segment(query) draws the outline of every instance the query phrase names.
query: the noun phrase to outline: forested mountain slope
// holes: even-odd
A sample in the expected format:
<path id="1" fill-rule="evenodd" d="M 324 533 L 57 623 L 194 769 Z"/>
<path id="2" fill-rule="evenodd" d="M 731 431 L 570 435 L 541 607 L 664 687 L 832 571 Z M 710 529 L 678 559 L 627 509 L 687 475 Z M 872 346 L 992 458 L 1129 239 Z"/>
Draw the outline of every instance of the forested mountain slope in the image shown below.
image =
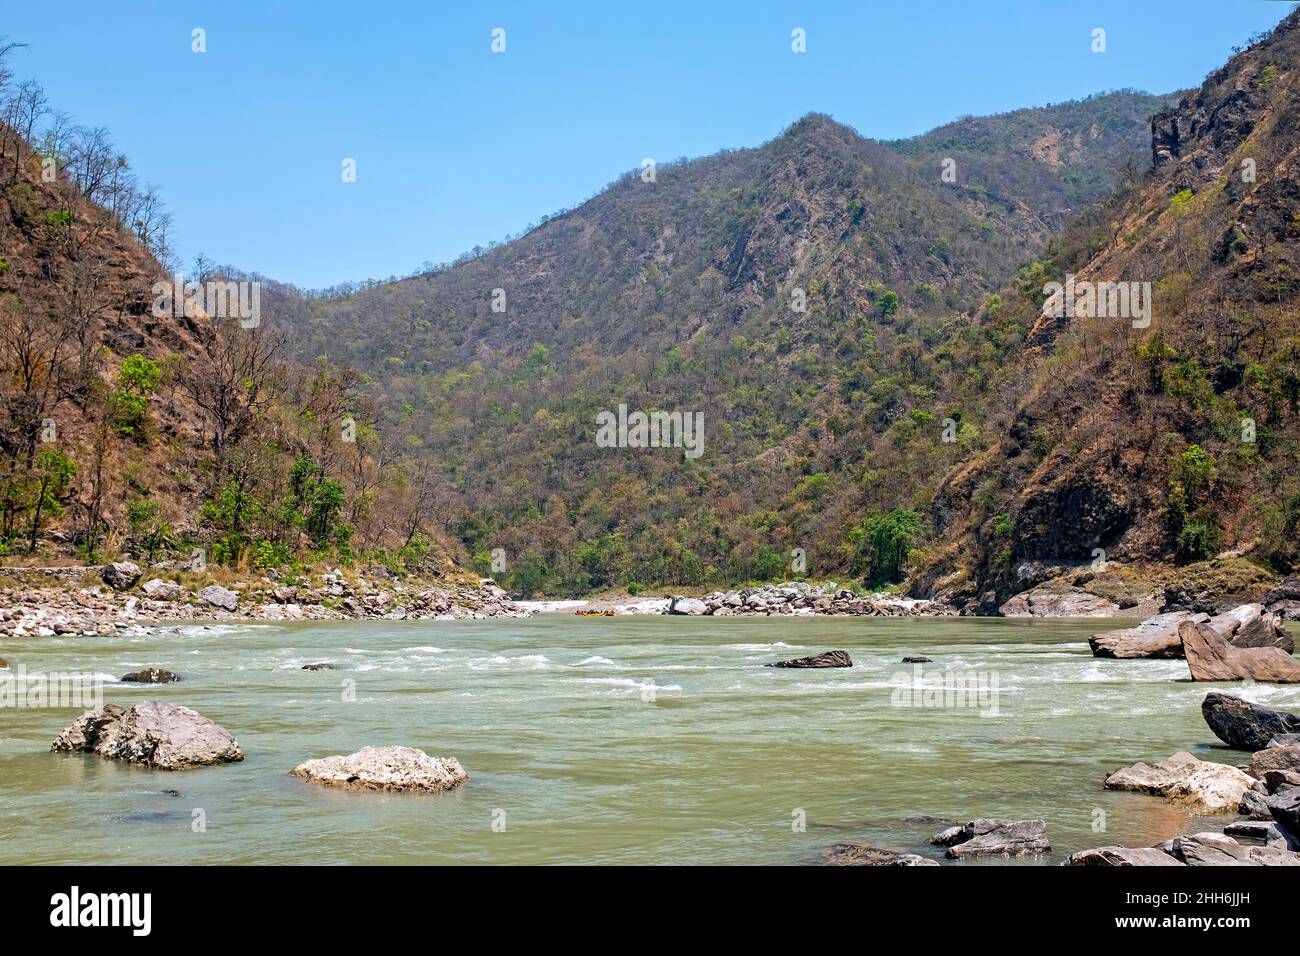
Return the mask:
<path id="1" fill-rule="evenodd" d="M 980 341 L 978 356 L 951 352 L 954 333 L 1073 215 L 1140 170 L 1149 153 L 1149 119 L 1168 99 L 1118 92 L 1081 102 L 957 122 L 915 140 L 874 142 L 823 115 L 809 115 L 760 148 L 631 172 L 578 208 L 560 214 L 514 241 L 428 275 L 305 301 L 291 328 L 290 346 L 303 363 L 319 354 L 366 371 L 386 429 L 401 435 L 403 447 L 439 468 L 469 512 L 459 531 L 485 572 L 490 550 L 505 549 L 514 587 L 554 592 L 633 583 L 689 584 L 790 575 L 790 551 L 804 548 L 810 574 L 865 573 L 871 560 L 849 537 L 871 509 L 926 509 L 936 480 L 950 465 L 984 446 L 975 407 L 939 400 L 962 392 L 949 380 L 984 375 L 970 364 L 994 361 L 1011 343 Z M 596 415 L 624 404 L 633 409 L 703 413 L 706 452 L 694 460 L 673 449 L 609 449 L 595 443 Z M 959 423 L 952 444 L 940 441 L 945 416 Z"/>

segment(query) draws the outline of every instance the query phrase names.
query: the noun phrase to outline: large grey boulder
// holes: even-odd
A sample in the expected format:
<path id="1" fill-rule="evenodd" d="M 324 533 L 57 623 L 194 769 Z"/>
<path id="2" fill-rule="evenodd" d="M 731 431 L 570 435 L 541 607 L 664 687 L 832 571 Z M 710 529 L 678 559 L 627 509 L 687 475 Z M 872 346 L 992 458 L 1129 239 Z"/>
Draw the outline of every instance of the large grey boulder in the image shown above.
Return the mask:
<path id="1" fill-rule="evenodd" d="M 106 564 L 101 570 L 101 579 L 110 587 L 117 591 L 125 591 L 135 586 L 142 575 L 141 569 L 134 563 L 127 561 Z"/>
<path id="2" fill-rule="evenodd" d="M 698 599 L 677 596 L 673 597 L 667 613 L 675 615 L 705 615 L 709 609 L 705 602 Z"/>
<path id="3" fill-rule="evenodd" d="M 233 591 L 217 585 L 209 585 L 198 592 L 198 597 L 209 605 L 231 611 L 235 611 L 238 606 L 238 595 Z"/>
<path id="4" fill-rule="evenodd" d="M 1257 751 L 1269 747 L 1270 740 L 1280 734 L 1300 732 L 1300 716 L 1263 707 L 1232 696 L 1216 692 L 1209 692 L 1203 701 L 1201 707 L 1202 714 L 1208 725 L 1218 738 L 1235 749 Z"/>
<path id="5" fill-rule="evenodd" d="M 772 663 L 765 664 L 766 667 L 789 668 L 845 668 L 852 667 L 852 661 L 847 652 L 842 650 L 832 650 L 816 655 Z"/>
<path id="6" fill-rule="evenodd" d="M 1261 603 L 1248 603 L 1233 608 L 1209 619 L 1208 623 L 1233 646 L 1241 648 L 1278 647 L 1290 655 L 1294 650 L 1294 643 L 1279 614 L 1267 613 Z"/>
<path id="7" fill-rule="evenodd" d="M 1300 683 L 1300 664 L 1286 651 L 1276 646 L 1260 647 L 1236 647 L 1226 641 L 1216 629 L 1208 624 L 1185 622 L 1178 627 L 1192 679 L 1196 681 L 1225 681 L 1250 680 L 1269 683 Z"/>
<path id="8" fill-rule="evenodd" d="M 979 818 L 963 825 L 949 828 L 931 838 L 930 843 L 947 847 L 946 856 L 953 858 L 982 855 L 1001 855 L 1024 856 L 1050 852 L 1051 848 L 1046 836 L 1046 823 L 1040 819 L 1015 821 L 985 818 Z"/>
<path id="9" fill-rule="evenodd" d="M 244 756 L 235 739 L 229 732 L 208 718 L 187 707 L 151 701 L 141 701 L 128 709 L 115 704 L 106 704 L 81 716 L 53 742 L 50 750 L 95 753 L 106 759 L 117 759 L 165 770 L 181 770 L 201 766 L 242 760 Z"/>
<path id="10" fill-rule="evenodd" d="M 318 784 L 354 790 L 392 790 L 436 793 L 452 790 L 470 778 L 456 758 L 434 757 L 417 748 L 388 746 L 376 747 L 370 746 L 349 755 L 336 755 L 304 762 L 292 770 L 291 774 Z"/>
<path id="11" fill-rule="evenodd" d="M 148 581 L 141 587 L 147 597 L 153 600 L 164 601 L 172 601 L 180 596 L 181 588 L 177 583 L 159 578 L 155 578 Z"/>
<path id="12" fill-rule="evenodd" d="M 1169 854 L 1189 866 L 1300 866 L 1300 853 L 1291 852 L 1280 846 L 1244 846 L 1230 836 L 1210 831 L 1174 837 Z"/>
<path id="13" fill-rule="evenodd" d="M 1210 617 L 1203 613 L 1176 611 L 1156 615 L 1131 628 L 1116 629 L 1097 634 L 1088 640 L 1094 656 L 1106 658 L 1181 658 L 1183 654 L 1182 642 L 1178 635 L 1178 626 L 1185 621 L 1200 623 L 1208 621 Z"/>
<path id="14" fill-rule="evenodd" d="M 821 865 L 842 866 L 936 866 L 940 865 L 937 861 L 915 854 L 848 843 L 839 843 L 831 846 L 822 851 L 818 861 Z"/>
<path id="15" fill-rule="evenodd" d="M 1117 846 L 1106 846 L 1076 852 L 1069 855 L 1065 861 L 1065 865 L 1072 866 L 1182 866 L 1186 864 L 1157 848 L 1128 848 Z"/>
<path id="16" fill-rule="evenodd" d="M 1245 793 L 1251 789 L 1253 778 L 1235 767 L 1201 760 L 1185 751 L 1153 764 L 1139 763 L 1116 771 L 1106 777 L 1104 788 L 1159 795 L 1170 801 L 1186 804 L 1209 813 L 1237 812 Z"/>

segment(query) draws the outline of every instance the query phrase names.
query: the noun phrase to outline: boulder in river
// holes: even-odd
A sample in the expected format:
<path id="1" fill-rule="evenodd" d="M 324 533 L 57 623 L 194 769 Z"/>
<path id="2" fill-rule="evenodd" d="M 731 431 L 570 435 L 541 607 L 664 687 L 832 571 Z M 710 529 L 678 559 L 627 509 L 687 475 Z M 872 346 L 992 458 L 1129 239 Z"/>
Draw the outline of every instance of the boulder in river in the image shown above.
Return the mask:
<path id="1" fill-rule="evenodd" d="M 949 828 L 931 838 L 930 843 L 947 847 L 946 856 L 953 858 L 981 855 L 1001 855 L 1024 856 L 1050 852 L 1051 848 L 1046 836 L 1046 822 L 1040 819 L 1014 821 L 985 818 L 979 818 L 963 825 Z"/>
<path id="2" fill-rule="evenodd" d="M 1196 681 L 1232 681 L 1248 679 L 1268 683 L 1300 683 L 1300 664 L 1287 652 L 1275 646 L 1239 648 L 1229 644 L 1217 630 L 1208 624 L 1185 622 L 1179 626 L 1179 634 L 1192 679 Z"/>
<path id="3" fill-rule="evenodd" d="M 238 595 L 233 591 L 217 585 L 209 585 L 198 592 L 198 597 L 210 605 L 230 611 L 236 610 L 238 606 Z"/>
<path id="4" fill-rule="evenodd" d="M 119 592 L 128 590 L 136 584 L 142 575 L 141 569 L 134 562 L 124 561 L 105 565 L 101 570 L 101 579 L 110 587 Z"/>
<path id="5" fill-rule="evenodd" d="M 355 790 L 390 790 L 437 793 L 452 790 L 470 778 L 456 758 L 434 757 L 417 748 L 388 746 L 370 746 L 349 755 L 336 755 L 304 762 L 292 770 L 291 774 L 318 784 Z"/>
<path id="6" fill-rule="evenodd" d="M 1209 621 L 1209 616 L 1203 613 L 1176 611 L 1156 615 L 1133 627 L 1105 631 L 1088 639 L 1094 656 L 1105 658 L 1181 658 L 1183 654 L 1182 642 L 1178 634 L 1178 626 L 1185 621 L 1200 623 Z"/>
<path id="7" fill-rule="evenodd" d="M 918 656 L 906 656 L 902 659 L 902 663 L 913 664 L 926 663 L 933 662 L 930 657 L 916 655 Z"/>
<path id="8" fill-rule="evenodd" d="M 159 667 L 148 667 L 136 672 L 132 672 L 124 675 L 119 679 L 123 682 L 144 683 L 168 683 L 181 681 L 181 677 L 167 669 Z"/>
<path id="9" fill-rule="evenodd" d="M 1279 614 L 1267 613 L 1261 603 L 1246 603 L 1214 616 L 1207 623 L 1234 647 L 1244 648 L 1265 647 L 1278 647 L 1290 655 L 1294 650 L 1294 643 Z"/>
<path id="10" fill-rule="evenodd" d="M 1202 702 L 1201 712 L 1209 727 L 1220 740 L 1236 749 L 1254 751 L 1265 749 L 1277 735 L 1300 732 L 1300 716 L 1267 708 L 1226 694 L 1210 691 Z"/>
<path id="11" fill-rule="evenodd" d="M 839 843 L 831 846 L 822 851 L 818 861 L 821 865 L 842 866 L 939 866 L 938 862 L 920 855 L 850 843 Z"/>
<path id="12" fill-rule="evenodd" d="M 1246 792 L 1251 789 L 1253 779 L 1233 766 L 1200 760 L 1187 752 L 1179 752 L 1167 759 L 1153 764 L 1141 763 L 1115 771 L 1106 778 L 1104 785 L 1106 789 L 1138 792 L 1161 796 L 1172 801 L 1191 804 L 1210 813 L 1237 811 Z"/>
<path id="13" fill-rule="evenodd" d="M 1076 852 L 1066 857 L 1065 866 L 1180 866 L 1186 865 L 1158 848 L 1128 848 L 1117 846 L 1106 846 Z"/>
<path id="14" fill-rule="evenodd" d="M 331 670 L 335 669 L 335 665 L 329 662 L 319 662 L 303 665 L 301 670 L 314 671 Z"/>
<path id="15" fill-rule="evenodd" d="M 166 770 L 181 770 L 201 766 L 242 760 L 244 756 L 235 739 L 229 732 L 208 718 L 187 707 L 153 701 L 142 701 L 129 708 L 110 703 L 84 714 L 54 740 L 51 751 L 93 752 L 106 759 L 118 759 Z"/>
<path id="16" fill-rule="evenodd" d="M 768 667 L 789 668 L 847 668 L 852 667 L 852 662 L 848 652 L 841 650 L 831 650 L 820 654 L 778 662 L 770 663 L 763 665 Z"/>

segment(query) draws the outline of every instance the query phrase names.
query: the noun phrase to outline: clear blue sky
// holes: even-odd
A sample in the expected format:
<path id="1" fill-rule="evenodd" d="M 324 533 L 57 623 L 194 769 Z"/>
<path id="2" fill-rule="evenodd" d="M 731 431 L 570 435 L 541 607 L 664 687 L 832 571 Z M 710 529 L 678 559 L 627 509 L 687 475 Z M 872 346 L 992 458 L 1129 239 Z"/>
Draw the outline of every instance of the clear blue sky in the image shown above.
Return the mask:
<path id="1" fill-rule="evenodd" d="M 547 212 L 576 204 L 646 157 L 664 160 L 759 144 L 808 111 L 825 111 L 869 136 L 892 138 L 916 134 L 964 114 L 990 113 L 1126 87 L 1162 92 L 1196 85 L 1254 32 L 1272 27 L 1293 5 L 1265 0 L 1033 0 L 745 2 L 597 2 L 447 3 L 436 0 L 274 2 L 270 0 L 134 0 L 112 3 L 66 0 L 58 5 L 9 2 L 0 30 L 31 46 L 15 58 L 19 74 L 41 80 L 53 104 L 86 125 L 105 125 L 145 180 L 158 186 L 175 219 L 174 242 L 187 265 L 200 251 L 218 261 L 316 289 L 344 280 L 401 274 L 521 229 Z M 191 53 L 191 29 L 206 29 L 208 52 Z M 806 29 L 807 53 L 791 53 L 791 29 Z M 344 157 L 357 160 L 357 183 L 339 181 Z M 489 51 L 494 27 L 506 29 L 506 53 Z M 1095 27 L 1106 29 L 1107 52 L 1090 51 Z"/>

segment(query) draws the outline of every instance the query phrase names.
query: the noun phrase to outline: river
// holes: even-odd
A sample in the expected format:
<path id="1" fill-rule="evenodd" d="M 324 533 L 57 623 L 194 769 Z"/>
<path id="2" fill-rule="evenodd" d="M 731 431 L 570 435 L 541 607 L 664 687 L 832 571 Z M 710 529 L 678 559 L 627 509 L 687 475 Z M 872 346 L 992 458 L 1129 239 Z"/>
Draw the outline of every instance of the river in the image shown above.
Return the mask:
<path id="1" fill-rule="evenodd" d="M 1148 845 L 1200 825 L 1158 798 L 1103 791 L 1103 775 L 1123 765 L 1187 751 L 1234 764 L 1246 757 L 1220 747 L 1198 712 L 1208 685 L 1191 684 L 1184 662 L 1094 660 L 1085 638 L 1115 622 L 945 618 L 580 618 L 554 613 L 522 620 L 161 626 L 139 637 L 29 639 L 0 646 L 0 654 L 27 669 L 119 675 L 146 665 L 165 665 L 186 677 L 182 683 L 154 687 L 108 682 L 104 699 L 125 704 L 149 697 L 189 705 L 233 731 L 248 757 L 243 763 L 171 773 L 47 750 L 53 737 L 79 714 L 76 709 L 0 709 L 0 863 L 400 863 L 725 863 L 805 864 L 834 841 L 860 842 L 940 856 L 925 840 L 942 825 L 908 818 L 1044 817 L 1055 852 L 1040 862 L 1060 862 L 1069 851 L 1104 844 Z M 287 774 L 299 761 L 373 744 L 401 744 L 459 758 L 472 779 L 457 791 L 441 795 L 357 794 L 321 788 Z M 851 652 L 851 670 L 785 670 L 761 664 L 834 648 Z M 1254 686 L 1233 691 L 1261 703 L 1296 710 L 1300 688 Z M 959 674 L 969 692 L 938 701 L 913 687 Z M 919 671 L 899 661 L 910 653 L 932 657 Z M 302 664 L 330 660 L 338 669 L 310 673 Z"/>

